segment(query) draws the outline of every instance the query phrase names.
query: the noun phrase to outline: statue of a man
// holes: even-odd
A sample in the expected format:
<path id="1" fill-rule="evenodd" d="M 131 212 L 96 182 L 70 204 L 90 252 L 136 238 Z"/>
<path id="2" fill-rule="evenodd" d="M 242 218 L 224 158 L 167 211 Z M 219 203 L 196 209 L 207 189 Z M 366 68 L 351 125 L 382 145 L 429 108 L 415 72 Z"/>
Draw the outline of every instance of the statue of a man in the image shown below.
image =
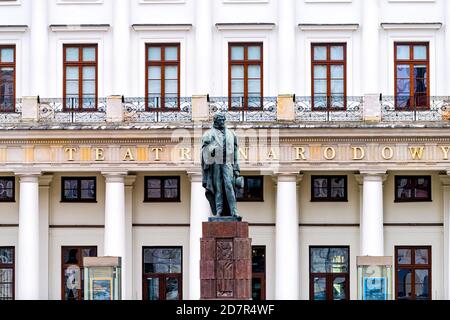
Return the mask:
<path id="1" fill-rule="evenodd" d="M 221 217 L 230 216 L 240 219 L 237 209 L 236 200 L 235 187 L 242 187 L 243 180 L 240 176 L 240 168 L 238 158 L 238 143 L 237 138 L 234 132 L 226 128 L 225 123 L 225 116 L 221 114 L 215 114 L 213 128 L 204 134 L 202 141 L 202 164 L 203 186 L 206 190 L 206 196 L 210 204 L 213 215 Z"/>

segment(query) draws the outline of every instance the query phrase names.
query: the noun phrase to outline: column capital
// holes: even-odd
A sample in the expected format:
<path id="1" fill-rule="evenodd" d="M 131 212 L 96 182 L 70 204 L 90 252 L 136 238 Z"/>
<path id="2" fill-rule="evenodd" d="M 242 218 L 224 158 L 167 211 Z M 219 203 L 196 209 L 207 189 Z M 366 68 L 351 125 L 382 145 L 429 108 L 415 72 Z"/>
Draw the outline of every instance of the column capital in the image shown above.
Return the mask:
<path id="1" fill-rule="evenodd" d="M 443 174 L 439 176 L 441 183 L 443 186 L 447 186 L 450 187 L 450 171 L 447 171 L 447 175 Z"/>
<path id="2" fill-rule="evenodd" d="M 42 187 L 50 187 L 51 182 L 52 182 L 54 177 L 53 174 L 44 174 L 39 177 L 39 186 Z"/>
<path id="3" fill-rule="evenodd" d="M 127 175 L 125 178 L 125 186 L 128 187 L 133 187 L 137 177 L 135 176 L 137 175 Z"/>
<path id="4" fill-rule="evenodd" d="M 101 174 L 105 177 L 106 181 L 106 183 L 115 183 L 113 182 L 125 183 L 125 178 L 127 177 L 128 173 L 125 171 L 102 171 Z"/>
<path id="5" fill-rule="evenodd" d="M 192 170 L 187 171 L 187 175 L 188 175 L 190 181 L 193 182 L 202 182 L 202 178 L 203 178 L 201 170 L 192 169 Z"/>
<path id="6" fill-rule="evenodd" d="M 40 170 L 24 170 L 22 171 L 16 171 L 15 174 L 20 180 L 20 182 L 37 182 L 39 181 L 39 177 L 41 177 L 42 173 Z"/>
<path id="7" fill-rule="evenodd" d="M 275 183 L 282 182 L 296 182 L 298 185 L 303 179 L 304 175 L 297 171 L 295 172 L 274 172 L 272 178 Z"/>
<path id="8" fill-rule="evenodd" d="M 387 170 L 383 169 L 364 169 L 366 170 L 361 170 L 359 174 L 355 174 L 355 178 L 358 182 L 359 183 L 363 183 L 363 181 L 377 181 L 381 178 L 384 183 L 388 177 Z"/>

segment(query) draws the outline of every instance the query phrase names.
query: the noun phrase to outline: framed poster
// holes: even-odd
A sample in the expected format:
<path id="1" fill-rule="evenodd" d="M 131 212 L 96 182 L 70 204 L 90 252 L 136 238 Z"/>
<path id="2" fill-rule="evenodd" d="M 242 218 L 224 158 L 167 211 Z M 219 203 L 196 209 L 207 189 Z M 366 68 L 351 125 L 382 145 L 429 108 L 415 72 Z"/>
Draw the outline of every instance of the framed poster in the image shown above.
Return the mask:
<path id="1" fill-rule="evenodd" d="M 386 278 L 382 277 L 365 277 L 363 283 L 363 300 L 387 300 Z"/>
<path id="2" fill-rule="evenodd" d="M 90 300 L 113 300 L 112 292 L 113 286 L 113 279 L 111 278 L 92 278 L 90 284 Z"/>

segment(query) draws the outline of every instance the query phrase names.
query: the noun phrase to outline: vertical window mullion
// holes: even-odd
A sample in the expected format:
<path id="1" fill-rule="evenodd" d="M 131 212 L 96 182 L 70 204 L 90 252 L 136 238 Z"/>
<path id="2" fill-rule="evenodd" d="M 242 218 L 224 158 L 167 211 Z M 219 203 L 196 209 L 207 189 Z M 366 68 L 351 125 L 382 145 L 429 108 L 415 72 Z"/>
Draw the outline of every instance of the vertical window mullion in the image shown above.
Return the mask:
<path id="1" fill-rule="evenodd" d="M 164 110 L 165 106 L 165 85 L 166 77 L 165 72 L 166 62 L 165 53 L 166 49 L 165 45 L 162 45 L 161 48 L 161 92 L 160 109 Z"/>

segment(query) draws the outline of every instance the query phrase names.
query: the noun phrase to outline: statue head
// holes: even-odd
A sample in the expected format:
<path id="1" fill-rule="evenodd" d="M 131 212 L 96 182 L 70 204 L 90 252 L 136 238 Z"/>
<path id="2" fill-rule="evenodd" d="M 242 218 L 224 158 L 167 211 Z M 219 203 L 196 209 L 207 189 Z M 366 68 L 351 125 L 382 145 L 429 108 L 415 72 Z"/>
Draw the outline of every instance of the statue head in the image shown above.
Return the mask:
<path id="1" fill-rule="evenodd" d="M 226 120 L 225 115 L 219 113 L 215 115 L 214 114 L 213 122 L 214 120 L 214 125 L 213 123 L 214 128 L 221 130 L 223 130 L 225 127 L 225 122 Z"/>

